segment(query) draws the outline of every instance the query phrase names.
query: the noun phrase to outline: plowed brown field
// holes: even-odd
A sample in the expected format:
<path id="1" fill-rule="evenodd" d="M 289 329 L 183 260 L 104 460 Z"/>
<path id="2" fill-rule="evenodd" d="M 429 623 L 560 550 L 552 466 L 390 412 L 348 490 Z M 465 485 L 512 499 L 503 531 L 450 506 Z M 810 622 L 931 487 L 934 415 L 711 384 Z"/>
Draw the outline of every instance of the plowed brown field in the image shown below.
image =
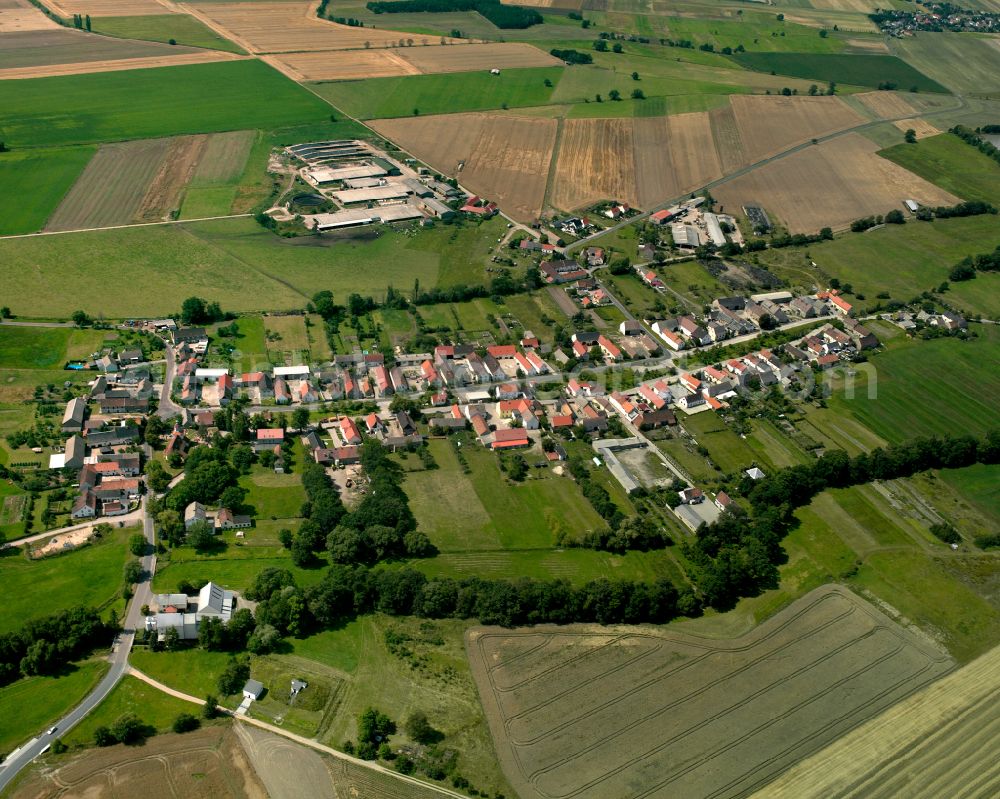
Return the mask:
<path id="1" fill-rule="evenodd" d="M 34 768 L 11 794 L 18 799 L 40 799 L 58 796 L 62 799 L 91 799 L 108 796 L 142 796 L 169 799 L 201 799 L 206 796 L 221 799 L 267 799 L 267 794 L 232 730 L 227 726 L 214 726 L 182 735 L 157 735 L 140 747 L 117 746 L 68 754 L 54 761 L 48 768 Z"/>
<path id="2" fill-rule="evenodd" d="M 1000 733 L 1000 646 L 908 698 L 789 770 L 774 782 L 754 794 L 754 799 L 778 799 L 785 796 L 800 799 L 842 799 L 849 797 L 872 799 L 934 799 L 963 796 L 994 797 L 1000 795 L 1000 759 L 996 755 L 996 742 Z"/>
<path id="3" fill-rule="evenodd" d="M 757 95 L 733 95 L 730 99 L 748 163 L 753 163 L 775 155 L 797 144 L 863 123 L 865 119 L 837 97 L 792 97 Z"/>
<path id="4" fill-rule="evenodd" d="M 750 204 L 763 206 L 792 232 L 815 232 L 824 227 L 843 228 L 856 218 L 901 209 L 904 199 L 915 199 L 923 205 L 953 205 L 958 198 L 899 166 L 877 155 L 877 145 L 857 134 L 851 133 L 760 167 L 713 190 L 713 194 L 720 203 L 733 209 Z"/>
<path id="5" fill-rule="evenodd" d="M 497 202 L 504 211 L 519 221 L 533 221 L 540 213 L 557 127 L 557 120 L 521 117 L 509 114 L 480 114 L 472 113 L 419 118 L 381 120 L 370 124 L 381 134 L 393 140 L 416 157 L 444 173 L 455 176 L 471 191 Z"/>
<path id="6" fill-rule="evenodd" d="M 684 632 L 684 624 L 659 629 L 550 627 L 516 630 L 477 628 L 466 633 L 470 661 L 504 772 L 522 799 L 569 797 L 576 799 L 698 797 L 735 797 L 764 786 L 784 771 L 952 668 L 954 662 L 842 587 L 824 585 L 739 639 L 715 640 Z"/>
<path id="7" fill-rule="evenodd" d="M 716 148 L 724 173 L 728 174 L 743 166 L 746 162 L 739 130 L 736 124 L 734 113 L 731 104 L 726 106 L 710 111 L 709 116 Z"/>
<path id="8" fill-rule="evenodd" d="M 902 95 L 891 92 L 878 91 L 858 94 L 853 96 L 862 103 L 877 116 L 883 119 L 887 119 L 913 115 L 917 112 L 913 107 Z"/>
<path id="9" fill-rule="evenodd" d="M 54 64 L 73 64 L 90 61 L 103 61 L 162 56 L 169 57 L 201 51 L 191 48 L 162 43 L 120 39 L 60 27 L 52 30 L 27 31 L 0 35 L 0 70 L 31 67 L 43 67 Z"/>
<path id="10" fill-rule="evenodd" d="M 143 198 L 135 215 L 136 221 L 160 221 L 168 218 L 172 211 L 179 210 L 182 192 L 191 179 L 196 167 L 206 151 L 209 139 L 208 135 L 195 135 L 171 139 L 166 153 Z"/>

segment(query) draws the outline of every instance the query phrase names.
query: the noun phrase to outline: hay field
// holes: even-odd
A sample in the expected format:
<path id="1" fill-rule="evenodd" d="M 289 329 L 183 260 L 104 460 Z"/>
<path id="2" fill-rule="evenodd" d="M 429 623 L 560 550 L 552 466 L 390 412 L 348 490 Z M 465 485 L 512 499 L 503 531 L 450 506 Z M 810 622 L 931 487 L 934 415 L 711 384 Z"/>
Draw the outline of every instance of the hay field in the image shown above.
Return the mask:
<path id="1" fill-rule="evenodd" d="M 217 797 L 221 799 L 267 799 L 267 794 L 230 725 L 209 727 L 182 735 L 169 734 L 154 736 L 141 747 L 117 746 L 68 754 L 45 767 L 33 768 L 10 795 L 18 799 L 38 799 L 55 796 L 71 799 L 111 795 L 120 796 L 154 796 L 169 799 L 195 799 L 199 797 Z"/>
<path id="2" fill-rule="evenodd" d="M 351 27 L 319 19 L 315 14 L 315 4 L 311 2 L 237 2 L 213 3 L 183 4 L 184 9 L 206 24 L 253 53 L 274 53 L 325 50 L 367 49 L 366 42 L 370 48 L 387 48 L 400 46 L 400 41 L 412 40 L 415 46 L 426 44 L 438 45 L 443 37 L 433 36 L 418 36 L 400 31 Z"/>
<path id="3" fill-rule="evenodd" d="M 44 0 L 45 4 L 52 10 L 60 16 L 71 19 L 74 14 L 89 15 L 93 17 L 136 16 L 149 15 L 159 15 L 176 12 L 176 7 L 172 2 L 161 3 L 156 0 Z"/>
<path id="4" fill-rule="evenodd" d="M 1000 646 L 915 694 L 799 764 L 754 795 L 754 799 L 775 799 L 792 795 L 798 799 L 838 799 L 842 797 L 933 799 L 944 796 L 995 796 L 1000 794 L 1000 759 L 996 758 L 995 743 L 1000 732 Z"/>
<path id="5" fill-rule="evenodd" d="M 13 2 L 0 7 L 0 33 L 7 33 L 32 31 L 59 30 L 60 26 L 25 0 L 14 0 Z"/>
<path id="6" fill-rule="evenodd" d="M 248 130 L 214 134 L 209 136 L 207 146 L 192 176 L 191 185 L 200 187 L 221 185 L 237 182 L 242 175 L 256 136 L 255 131 Z"/>
<path id="7" fill-rule="evenodd" d="M 865 119 L 837 97 L 784 97 L 760 95 L 735 95 L 730 98 L 747 162 L 754 163 L 777 154 L 797 144 L 863 123 Z"/>
<path id="8" fill-rule="evenodd" d="M 879 118 L 884 119 L 893 119 L 910 116 L 917 113 L 916 109 L 911 105 L 903 95 L 893 92 L 879 91 L 875 92 L 867 92 L 854 95 L 853 99 L 858 100 Z"/>
<path id="9" fill-rule="evenodd" d="M 79 75 L 84 74 L 181 66 L 246 59 L 237 55 L 220 51 L 202 50 L 193 50 L 182 54 L 105 60 L 91 60 L 87 61 L 5 69 L 0 69 L 0 80 L 25 79 Z"/>
<path id="10" fill-rule="evenodd" d="M 561 62 L 542 50 L 525 43 L 510 42 L 512 43 L 488 43 L 440 47 L 414 47 L 399 51 L 399 55 L 423 73 L 455 72 L 485 70 L 496 68 L 507 69 L 518 68 L 560 66 Z"/>
<path id="11" fill-rule="evenodd" d="M 289 53 L 278 56 L 264 56 L 263 59 L 294 79 L 299 81 L 352 80 L 420 74 L 420 70 L 394 50 L 379 49 L 375 50 L 350 50 Z"/>
<path id="12" fill-rule="evenodd" d="M 467 648 L 504 772 L 522 798 L 561 796 L 582 799 L 609 797 L 739 796 L 761 786 L 823 746 L 952 668 L 954 662 L 840 586 L 825 586 L 811 592 L 751 632 L 737 639 L 715 640 L 683 632 L 684 624 L 660 629 L 549 627 L 515 631 L 480 627 L 467 633 Z"/>
<path id="13" fill-rule="evenodd" d="M 151 139 L 102 145 L 48 221 L 45 231 L 71 230 L 126 224 L 133 221 L 152 181 L 159 171 L 170 146 L 170 139 Z"/>
<path id="14" fill-rule="evenodd" d="M 716 199 L 731 210 L 747 204 L 762 205 L 792 232 L 817 232 L 821 227 L 844 228 L 855 218 L 884 213 L 901 206 L 904 199 L 914 199 L 923 205 L 950 205 L 958 202 L 958 198 L 918 176 L 877 155 L 878 145 L 857 134 L 851 133 L 762 166 L 713 190 Z"/>
<path id="15" fill-rule="evenodd" d="M 371 124 L 379 133 L 396 142 L 419 159 L 444 173 L 455 176 L 467 189 L 497 202 L 505 213 L 520 221 L 534 221 L 540 214 L 558 123 L 552 119 L 523 117 L 510 114 L 489 114 L 483 113 L 382 120 Z"/>
<path id="16" fill-rule="evenodd" d="M 942 133 L 939 129 L 925 120 L 918 118 L 907 118 L 909 119 L 898 120 L 893 123 L 895 127 L 904 132 L 912 128 L 915 132 L 917 139 L 932 137 Z"/>
<path id="17" fill-rule="evenodd" d="M 715 145 L 710 117 L 707 111 L 661 117 L 610 119 L 571 119 L 565 121 L 554 180 L 549 200 L 554 207 L 567 210 L 587 205 L 602 199 L 625 200 L 640 208 L 649 208 L 722 176 L 723 168 Z"/>

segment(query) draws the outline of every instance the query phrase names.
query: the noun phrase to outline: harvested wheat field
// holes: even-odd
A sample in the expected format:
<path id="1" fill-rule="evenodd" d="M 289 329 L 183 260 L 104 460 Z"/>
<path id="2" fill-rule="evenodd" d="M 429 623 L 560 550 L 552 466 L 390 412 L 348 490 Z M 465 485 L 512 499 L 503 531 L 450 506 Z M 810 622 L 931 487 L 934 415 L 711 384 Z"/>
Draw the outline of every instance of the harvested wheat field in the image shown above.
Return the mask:
<path id="1" fill-rule="evenodd" d="M 563 122 L 560 148 L 553 183 L 549 196 L 549 204 L 557 208 L 569 210 L 605 199 L 618 199 L 638 206 L 636 168 L 634 157 L 634 127 L 632 119 L 568 119 Z"/>
<path id="2" fill-rule="evenodd" d="M 512 218 L 525 222 L 534 221 L 540 214 L 558 123 L 552 119 L 522 117 L 511 114 L 472 113 L 429 117 L 381 120 L 370 124 L 382 135 L 392 140 L 420 160 L 448 175 L 454 176 L 469 190 L 496 202 Z"/>
<path id="3" fill-rule="evenodd" d="M 263 59 L 297 81 L 350 80 L 420 74 L 420 71 L 395 50 L 378 49 L 374 50 L 350 50 L 289 53 L 278 56 L 264 56 Z"/>
<path id="4" fill-rule="evenodd" d="M 61 29 L 59 25 L 25 0 L 15 0 L 15 2 L 9 3 L 0 8 L 0 34 L 18 32 Z"/>
<path id="5" fill-rule="evenodd" d="M 910 118 L 908 119 L 898 120 L 893 123 L 895 127 L 904 132 L 910 129 L 914 130 L 917 138 L 918 139 L 934 136 L 942 132 L 933 125 L 925 120 L 918 118 Z"/>
<path id="6" fill-rule="evenodd" d="M 405 47 L 408 40 L 415 46 L 440 45 L 443 37 L 418 35 L 391 30 L 351 27 L 319 19 L 315 14 L 316 6 L 313 2 L 192 3 L 182 7 L 207 25 L 252 53 L 275 53 L 307 51 Z"/>
<path id="7" fill-rule="evenodd" d="M 17 799 L 89 799 L 107 796 L 145 796 L 172 799 L 200 799 L 204 797 L 223 799 L 267 799 L 267 794 L 230 726 L 209 726 L 192 733 L 156 735 L 140 747 L 119 745 L 63 755 L 49 766 L 42 764 L 33 768 L 11 795 Z"/>
<path id="8" fill-rule="evenodd" d="M 815 232 L 823 227 L 844 228 L 854 219 L 901 209 L 904 199 L 916 199 L 920 204 L 934 206 L 955 204 L 958 198 L 892 162 L 877 156 L 878 145 L 859 135 L 852 133 L 796 153 L 758 168 L 713 190 L 714 197 L 731 210 L 750 204 L 763 206 L 792 232 Z"/>
<path id="9" fill-rule="evenodd" d="M 87 61 L 5 69 L 0 69 L 0 79 L 24 79 L 140 69 L 177 66 L 244 59 L 246 57 L 220 51 L 204 50 L 191 50 L 184 53 L 146 57 Z M 169 48 L 174 51 L 182 48 Z"/>
<path id="10" fill-rule="evenodd" d="M 864 123 L 865 119 L 837 97 L 829 97 L 746 95 L 732 95 L 730 99 L 747 163 L 754 163 L 777 154 L 795 145 Z"/>
<path id="11" fill-rule="evenodd" d="M 890 92 L 878 91 L 857 94 L 853 97 L 862 103 L 880 119 L 891 119 L 913 115 L 917 112 L 909 102 L 901 94 Z"/>
<path id="12" fill-rule="evenodd" d="M 72 18 L 73 14 L 91 15 L 93 17 L 105 17 L 159 15 L 175 12 L 176 8 L 171 2 L 162 4 L 154 0 L 45 0 L 45 4 L 61 17 Z"/>
<path id="13" fill-rule="evenodd" d="M 936 799 L 940 797 L 994 797 L 1000 795 L 1000 759 L 996 754 L 996 742 L 1000 736 L 1000 646 L 908 698 L 802 762 L 754 795 L 754 799 L 777 799 L 784 796 L 799 799 L 836 799 L 854 797 L 869 799 Z"/>
<path id="14" fill-rule="evenodd" d="M 714 109 L 708 112 L 716 149 L 724 174 L 729 174 L 746 164 L 742 142 L 732 106 L 728 104 L 722 107 Z"/>
<path id="15" fill-rule="evenodd" d="M 565 10 L 580 11 L 584 4 L 583 0 L 505 0 L 505 5 L 522 6 L 527 6 L 537 8 L 553 8 Z"/>
<path id="16" fill-rule="evenodd" d="M 680 194 L 697 188 L 722 176 L 723 170 L 715 145 L 709 113 L 700 112 L 662 117 L 611 119 L 570 119 L 565 121 L 554 181 L 549 200 L 554 207 L 567 211 L 604 199 L 617 199 L 627 201 L 639 208 L 650 208 Z"/>
<path id="17" fill-rule="evenodd" d="M 436 73 L 487 70 L 493 68 L 509 69 L 514 68 L 559 66 L 562 62 L 528 43 L 475 43 L 458 46 L 414 47 L 398 51 L 399 55 L 424 73 Z"/>
<path id="18" fill-rule="evenodd" d="M 810 593 L 751 632 L 737 639 L 717 640 L 683 632 L 684 624 L 666 628 L 624 628 L 544 627 L 515 631 L 498 628 L 477 628 L 466 633 L 470 661 L 504 772 L 523 799 L 572 796 L 576 799 L 709 796 L 736 797 L 763 786 L 795 764 L 951 669 L 953 661 L 841 586 L 824 586 Z"/>

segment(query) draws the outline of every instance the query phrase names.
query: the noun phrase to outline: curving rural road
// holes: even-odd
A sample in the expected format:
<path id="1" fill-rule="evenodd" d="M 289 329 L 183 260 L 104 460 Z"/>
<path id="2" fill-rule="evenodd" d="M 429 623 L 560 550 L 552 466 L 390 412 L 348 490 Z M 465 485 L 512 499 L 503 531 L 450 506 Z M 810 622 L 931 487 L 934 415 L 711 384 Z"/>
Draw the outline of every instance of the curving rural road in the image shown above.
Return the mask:
<path id="1" fill-rule="evenodd" d="M 124 627 L 109 655 L 110 669 L 93 691 L 72 711 L 55 723 L 55 731 L 52 735 L 46 732 L 33 739 L 10 755 L 0 767 L 0 794 L 13 781 L 22 770 L 47 749 L 56 738 L 60 737 L 77 724 L 98 705 L 103 701 L 129 669 L 128 658 L 133 644 L 136 631 L 143 627 L 142 606 L 151 603 L 151 579 L 155 571 L 156 561 L 155 554 L 149 554 L 142 558 L 143 574 L 141 582 L 137 584 L 124 621 Z M 150 545 L 150 552 L 154 552 L 155 538 L 152 518 L 146 510 L 145 499 L 143 505 L 143 518 L 144 532 Z"/>

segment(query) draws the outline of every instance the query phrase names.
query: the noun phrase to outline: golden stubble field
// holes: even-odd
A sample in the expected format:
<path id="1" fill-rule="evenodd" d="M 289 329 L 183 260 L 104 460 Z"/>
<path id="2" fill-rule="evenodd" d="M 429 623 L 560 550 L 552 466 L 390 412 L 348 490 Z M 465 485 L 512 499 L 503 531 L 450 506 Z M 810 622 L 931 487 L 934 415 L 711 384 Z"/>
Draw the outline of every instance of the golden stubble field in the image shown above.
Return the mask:
<path id="1" fill-rule="evenodd" d="M 903 200 L 914 199 L 924 206 L 952 205 L 960 199 L 877 154 L 878 146 L 859 134 L 850 133 L 767 164 L 714 189 L 712 194 L 730 213 L 747 204 L 763 206 L 792 232 L 817 232 L 821 227 L 844 228 L 854 219 L 870 215 L 884 214 L 893 209 L 903 209 Z"/>
<path id="2" fill-rule="evenodd" d="M 520 221 L 529 222 L 538 217 L 543 201 L 548 171 L 557 130 L 557 121 L 553 119 L 523 117 L 511 114 L 470 113 L 425 117 L 379 120 L 370 124 L 382 135 L 394 141 L 417 158 L 444 173 L 455 176 L 469 190 L 498 203 L 507 214 Z"/>
<path id="3" fill-rule="evenodd" d="M 546 627 L 520 630 L 476 627 L 466 635 L 470 661 L 504 772 L 523 799 L 562 797 L 581 799 L 696 796 L 731 797 L 758 789 L 806 757 L 953 668 L 952 659 L 910 633 L 843 587 L 825 586 L 811 592 L 748 634 L 728 641 L 685 633 L 683 624 L 665 628 Z"/>
<path id="4" fill-rule="evenodd" d="M 996 742 L 1000 736 L 1000 646 L 911 696 L 799 764 L 754 795 L 754 799 L 844 799 L 851 797 L 870 799 L 938 799 L 942 797 L 994 797 L 1000 794 L 1000 759 L 996 755 Z"/>

